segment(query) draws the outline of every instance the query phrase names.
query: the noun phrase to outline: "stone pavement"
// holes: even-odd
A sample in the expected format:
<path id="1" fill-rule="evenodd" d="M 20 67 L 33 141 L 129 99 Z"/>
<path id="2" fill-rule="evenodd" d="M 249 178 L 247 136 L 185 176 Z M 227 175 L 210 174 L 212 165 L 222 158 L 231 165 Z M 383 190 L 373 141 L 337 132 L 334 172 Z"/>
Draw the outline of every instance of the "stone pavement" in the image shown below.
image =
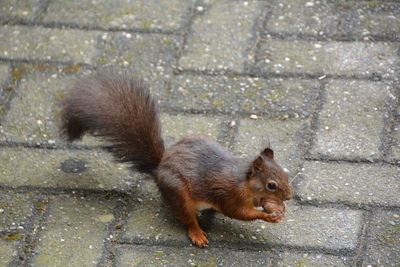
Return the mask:
<path id="1" fill-rule="evenodd" d="M 135 1 L 119 0 L 0 0 L 0 266 L 312 266 L 400 266 L 400 1 L 392 0 L 258 0 L 139 0 Z M 270 137 L 278 159 L 294 179 L 295 199 L 290 201 L 285 221 L 274 225 L 259 221 L 247 223 L 205 213 L 200 219 L 211 243 L 205 250 L 191 246 L 184 230 L 165 207 L 153 182 L 117 163 L 101 148 L 102 142 L 89 137 L 70 146 L 60 139 L 57 130 L 59 112 L 57 103 L 75 77 L 104 66 L 127 68 L 143 76 L 149 83 L 162 111 L 163 135 L 169 145 L 186 134 L 207 134 L 243 157 L 257 154 L 266 132 Z"/>

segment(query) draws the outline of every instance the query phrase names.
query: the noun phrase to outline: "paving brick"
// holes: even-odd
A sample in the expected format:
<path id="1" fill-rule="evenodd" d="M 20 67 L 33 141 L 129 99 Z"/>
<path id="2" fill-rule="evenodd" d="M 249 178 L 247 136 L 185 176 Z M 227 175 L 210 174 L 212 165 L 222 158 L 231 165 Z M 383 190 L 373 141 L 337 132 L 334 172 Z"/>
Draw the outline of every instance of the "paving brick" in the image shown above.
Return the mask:
<path id="1" fill-rule="evenodd" d="M 4 84 L 3 83 L 9 78 L 10 71 L 10 68 L 8 64 L 1 64 L 0 67 L 0 86 Z"/>
<path id="2" fill-rule="evenodd" d="M 0 19 L 4 20 L 21 19 L 26 19 L 31 20 L 33 19 L 36 12 L 38 11 L 39 7 L 40 0 L 2 0 L 1 6 L 0 9 Z"/>
<path id="3" fill-rule="evenodd" d="M 6 241 L 0 240 L 0 265 L 3 266 L 11 266 L 11 264 L 13 260 L 17 255 L 17 243 L 15 242 Z"/>
<path id="4" fill-rule="evenodd" d="M 154 182 L 150 180 L 146 180 L 136 184 L 137 188 L 136 195 L 137 204 L 133 205 L 132 210 L 128 218 L 123 230 L 122 238 L 130 240 L 146 240 L 154 242 L 158 242 L 172 244 L 176 244 L 183 243 L 190 244 L 189 240 L 186 236 L 186 229 L 180 224 L 178 220 L 161 199 L 160 194 Z"/>
<path id="5" fill-rule="evenodd" d="M 389 159 L 394 162 L 400 163 L 400 122 L 398 123 L 397 123 L 394 129 L 393 138 L 393 143 L 390 149 Z"/>
<path id="6" fill-rule="evenodd" d="M 303 124 L 307 125 L 307 121 L 292 121 L 288 120 L 284 121 L 279 121 L 257 120 L 244 119 L 240 121 L 239 131 L 235 141 L 235 150 L 238 155 L 247 157 L 250 156 L 254 156 L 261 151 L 267 140 L 269 137 L 271 145 L 275 152 L 275 156 L 278 163 L 289 171 L 289 173 L 293 175 L 292 171 L 300 161 L 296 144 L 297 142 L 297 132 L 299 131 Z"/>
<path id="7" fill-rule="evenodd" d="M 272 261 L 271 253 L 258 251 L 236 251 L 224 249 L 209 249 L 187 248 L 180 248 L 180 249 L 164 247 L 124 246 L 118 248 L 117 265 L 122 267 L 125 266 L 205 266 L 273 266 Z"/>
<path id="8" fill-rule="evenodd" d="M 367 218 L 370 222 L 370 232 L 367 236 L 367 246 L 363 261 L 363 266 L 400 266 L 400 213 L 397 211 L 378 211 L 374 213 L 372 218 Z"/>
<path id="9" fill-rule="evenodd" d="M 251 42 L 252 36 L 252 28 L 255 23 L 257 18 L 260 17 L 265 6 L 265 2 L 258 1 L 235 2 L 224 0 L 222 1 L 207 1 L 207 5 L 200 6 L 206 9 L 202 15 L 195 18 L 191 27 L 191 34 L 189 35 L 186 50 L 184 55 L 179 62 L 180 66 L 185 69 L 204 70 L 214 71 L 215 70 L 228 70 L 240 72 L 244 70 L 244 64 L 252 55 L 247 50 L 252 46 Z"/>
<path id="10" fill-rule="evenodd" d="M 137 178 L 135 173 L 131 172 L 127 169 L 127 165 L 113 162 L 111 155 L 105 152 L 82 150 L 84 151 L 64 150 L 30 149 L 14 148 L 2 148 L 0 151 L 0 160 L 2 163 L 0 167 L 0 184 L 12 187 L 30 186 L 50 188 L 54 187 L 67 188 L 111 189 L 126 191 Z"/>
<path id="11" fill-rule="evenodd" d="M 7 97 L 9 94 L 10 90 L 6 89 L 5 86 L 5 82 L 9 79 L 10 75 L 10 69 L 9 65 L 4 64 L 0 64 L 0 117 L 5 111 L 4 103 L 6 102 Z"/>
<path id="12" fill-rule="evenodd" d="M 218 130 L 219 125 L 223 119 L 220 117 L 209 117 L 198 115 L 174 115 L 162 114 L 161 118 L 162 130 L 163 137 L 168 145 L 170 145 L 178 141 L 182 138 L 186 136 L 195 135 L 202 135 L 208 137 L 213 140 L 217 142 Z"/>
<path id="13" fill-rule="evenodd" d="M 316 134 L 316 140 L 315 145 L 311 152 L 316 154 L 320 154 L 337 157 L 354 157 L 375 158 L 379 156 L 380 138 L 380 133 L 383 127 L 384 111 L 385 102 L 389 94 L 390 87 L 386 84 L 382 82 L 362 81 L 353 81 L 335 80 L 329 82 L 326 87 L 326 100 L 319 115 L 319 125 Z"/>
<path id="14" fill-rule="evenodd" d="M 127 68 L 131 70 L 136 74 L 142 76 L 149 84 L 153 94 L 159 94 L 160 89 L 164 87 L 166 82 L 172 75 L 172 71 L 177 56 L 180 51 L 182 43 L 182 37 L 173 35 L 153 34 L 114 33 L 103 33 L 99 45 L 99 55 L 96 61 L 96 65 L 101 66 L 107 66 Z"/>
<path id="15" fill-rule="evenodd" d="M 338 36 L 354 38 L 360 38 L 370 35 L 393 39 L 399 39 L 400 23 L 397 21 L 400 16 L 400 5 L 397 3 L 389 3 L 385 1 L 331 1 L 327 0 L 317 1 L 302 0 L 294 2 L 289 0 L 283 0 L 271 7 L 271 14 L 266 25 L 266 32 L 272 32 L 296 34 L 300 33 L 316 35 L 331 36 L 335 37 Z"/>
<path id="16" fill-rule="evenodd" d="M 242 242 L 249 243 L 253 245 L 260 244 L 293 246 L 306 247 L 316 247 L 335 250 L 344 249 L 354 250 L 358 244 L 358 238 L 361 228 L 361 212 L 354 210 L 345 210 L 333 208 L 323 208 L 300 206 L 289 204 L 285 219 L 281 222 L 277 224 L 272 224 L 262 221 L 244 222 L 217 215 L 212 224 L 208 236 L 211 242 L 230 243 L 238 243 Z"/>
<path id="17" fill-rule="evenodd" d="M 84 31 L 72 29 L 56 29 L 36 27 L 26 26 L 16 26 L 6 25 L 0 27 L 0 34 L 2 37 L 0 40 L 0 57 L 8 59 L 49 60 L 65 62 L 70 62 L 91 64 L 93 59 L 96 54 L 96 45 L 98 33 L 94 31 Z"/>
<path id="18" fill-rule="evenodd" d="M 337 3 L 321 0 L 323 1 L 314 1 L 302 0 L 298 1 L 282 0 L 272 6 L 271 13 L 266 25 L 266 32 L 302 33 L 316 35 L 331 34 L 336 33 L 338 25 L 338 19 L 340 14 L 336 8 Z"/>
<path id="19" fill-rule="evenodd" d="M 73 1 L 57 0 L 51 2 L 47 10 L 47 14 L 44 19 L 44 22 L 55 22 L 60 23 L 75 24 L 79 23 L 79 26 L 99 26 L 104 28 L 141 29 L 154 29 L 168 31 L 180 29 L 184 24 L 190 8 L 194 1 L 188 0 L 189 1 L 174 0 L 166 2 L 154 0 L 129 1 L 119 0 L 111 2 L 104 0 L 94 2 L 89 0 L 81 1 Z"/>
<path id="20" fill-rule="evenodd" d="M 43 72 L 39 71 L 35 71 L 35 68 L 45 68 L 50 66 L 42 65 L 36 65 L 28 67 L 33 70 L 23 78 L 11 102 L 10 108 L 3 120 L 2 125 L 0 125 L 0 139 L 10 141 L 36 143 L 57 144 L 62 143 L 59 132 L 60 109 L 58 104 L 68 88 L 73 84 L 75 78 L 77 77 L 75 73 L 69 74 L 59 73 L 64 69 L 59 69 Z M 79 144 L 93 145 L 100 144 L 92 138 L 85 137 L 82 142 L 76 142 Z"/>
<path id="21" fill-rule="evenodd" d="M 241 77 L 233 75 L 227 76 L 204 76 L 186 74 L 173 77 L 171 89 L 170 87 L 163 98 L 170 100 L 172 106 L 178 109 L 200 111 L 204 110 L 226 112 L 264 113 L 271 117 L 306 117 L 313 111 L 315 107 L 314 103 L 318 94 L 319 83 L 311 80 L 285 79 L 265 79 L 246 77 Z"/>
<path id="22" fill-rule="evenodd" d="M 399 20 L 400 16 L 400 3 L 393 3 L 382 1 L 362 1 L 346 2 L 344 1 L 338 4 L 344 9 L 342 20 L 339 27 L 340 31 L 343 35 L 358 36 L 374 36 L 398 40 L 400 37 L 400 24 Z M 374 37 L 369 39 L 374 40 Z"/>
<path id="23" fill-rule="evenodd" d="M 112 213 L 115 203 L 111 201 L 105 201 L 97 199 L 84 199 L 65 199 L 55 200 L 50 203 L 48 220 L 45 227 L 42 232 L 35 250 L 35 255 L 32 261 L 34 266 L 65 266 L 66 262 L 70 266 L 96 266 L 100 260 L 104 246 L 105 239 L 108 238 L 107 226 L 115 219 Z"/>
<path id="24" fill-rule="evenodd" d="M 323 73 L 336 75 L 357 76 L 365 76 L 380 75 L 384 77 L 393 77 L 399 61 L 396 55 L 398 47 L 396 45 L 382 42 L 377 43 L 367 42 L 346 42 L 324 41 L 284 40 L 271 39 L 267 38 L 260 44 L 260 54 L 257 65 L 261 72 L 270 73 L 280 73 L 323 74 Z"/>
<path id="25" fill-rule="evenodd" d="M 305 207 L 290 205 L 285 220 L 278 224 L 269 224 L 263 221 L 243 222 L 218 215 L 212 219 L 205 217 L 199 219 L 208 225 L 207 230 L 211 248 L 214 242 L 226 244 L 228 243 L 260 245 L 265 244 L 316 247 L 331 249 L 352 249 L 356 247 L 361 225 L 361 212 L 352 210 L 344 210 L 332 208 Z M 165 206 L 161 200 L 153 181 L 144 181 L 138 188 L 137 194 L 138 198 L 138 204 L 134 206 L 125 226 L 123 237 L 134 242 L 143 241 L 152 242 L 160 244 L 189 244 L 185 229 Z"/>
<path id="26" fill-rule="evenodd" d="M 330 266 L 334 267 L 339 266 L 343 267 L 348 266 L 352 266 L 349 258 L 321 254 L 299 253 L 288 252 L 278 253 L 279 258 L 276 266 L 293 266 L 308 267 L 315 266 L 326 267 Z"/>
<path id="27" fill-rule="evenodd" d="M 27 196 L 20 194 L 16 194 L 14 195 L 2 193 L 0 195 L 0 232 L 11 231 L 9 232 L 23 231 L 26 225 L 29 221 L 32 214 L 32 201 Z"/>
<path id="28" fill-rule="evenodd" d="M 396 206 L 400 206 L 400 200 L 398 197 L 400 194 L 400 167 L 391 165 L 371 164 L 328 163 L 314 161 L 312 162 L 305 162 L 304 166 L 303 177 L 296 191 L 302 199 L 310 200 L 313 199 L 332 202 L 341 201 L 357 204 L 363 204 Z"/>

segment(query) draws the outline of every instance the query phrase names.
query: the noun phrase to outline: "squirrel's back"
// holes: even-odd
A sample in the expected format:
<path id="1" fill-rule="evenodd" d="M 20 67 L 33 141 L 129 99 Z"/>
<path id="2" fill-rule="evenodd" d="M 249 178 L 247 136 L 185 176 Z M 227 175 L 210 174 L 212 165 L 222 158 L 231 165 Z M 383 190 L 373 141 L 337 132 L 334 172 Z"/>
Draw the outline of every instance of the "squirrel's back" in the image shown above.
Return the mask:
<path id="1" fill-rule="evenodd" d="M 79 79 L 62 101 L 62 133 L 69 142 L 80 138 L 87 132 L 104 138 L 112 144 L 109 148 L 119 162 L 130 162 L 136 170 L 146 173 L 153 173 L 159 164 L 165 149 L 163 140 L 161 136 L 161 130 L 156 103 L 152 98 L 148 86 L 140 79 L 132 76 L 125 72 L 119 72 L 111 70 L 102 71 Z"/>

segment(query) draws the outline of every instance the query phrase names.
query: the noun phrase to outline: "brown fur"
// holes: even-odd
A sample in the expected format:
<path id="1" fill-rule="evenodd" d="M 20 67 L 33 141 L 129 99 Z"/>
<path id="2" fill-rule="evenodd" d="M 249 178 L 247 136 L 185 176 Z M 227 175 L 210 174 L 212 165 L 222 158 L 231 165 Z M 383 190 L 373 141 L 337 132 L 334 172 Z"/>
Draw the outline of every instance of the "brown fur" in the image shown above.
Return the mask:
<path id="1" fill-rule="evenodd" d="M 206 205 L 229 217 L 242 220 L 262 219 L 268 222 L 277 222 L 281 220 L 285 211 L 284 201 L 292 197 L 287 175 L 275 161 L 273 151 L 268 147 L 263 149 L 255 159 L 244 159 L 235 157 L 215 142 L 203 137 L 186 137 L 165 151 L 160 132 L 160 126 L 155 103 L 150 96 L 149 90 L 142 82 L 127 75 L 110 71 L 106 71 L 80 79 L 63 101 L 63 120 L 62 131 L 69 141 L 79 138 L 86 132 L 102 136 L 111 142 L 111 150 L 119 161 L 130 162 L 134 168 L 140 171 L 153 174 L 156 182 L 164 198 L 179 219 L 188 229 L 188 236 L 195 245 L 204 246 L 208 241 L 197 220 L 196 212 L 199 207 Z M 267 188 L 270 182 L 277 184 L 277 188 L 273 190 Z M 256 206 L 263 206 L 265 211 L 255 210 Z"/>
<path id="2" fill-rule="evenodd" d="M 164 152 L 164 145 L 161 135 L 161 128 L 155 102 L 151 97 L 148 88 L 141 79 L 134 78 L 125 73 L 120 73 L 110 70 L 105 70 L 99 73 L 87 76 L 78 80 L 62 102 L 62 123 L 61 127 L 62 133 L 68 141 L 73 141 L 82 137 L 88 131 L 94 135 L 103 137 L 112 144 L 108 147 L 118 161 L 131 163 L 135 169 L 150 174 L 156 169 Z"/>

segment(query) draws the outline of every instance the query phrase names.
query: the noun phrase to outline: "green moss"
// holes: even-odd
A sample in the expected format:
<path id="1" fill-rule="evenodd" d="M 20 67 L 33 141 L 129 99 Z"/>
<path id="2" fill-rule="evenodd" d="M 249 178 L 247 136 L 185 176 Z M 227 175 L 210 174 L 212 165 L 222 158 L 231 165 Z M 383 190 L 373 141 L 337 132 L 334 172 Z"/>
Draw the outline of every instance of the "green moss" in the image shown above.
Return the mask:
<path id="1" fill-rule="evenodd" d="M 257 89 L 253 88 L 249 88 L 245 90 L 244 94 L 249 97 L 252 97 L 257 96 Z"/>
<path id="2" fill-rule="evenodd" d="M 24 74 L 29 68 L 29 66 L 27 65 L 18 65 L 13 67 L 11 73 L 12 81 L 15 82 L 21 79 L 21 78 Z"/>
<path id="3" fill-rule="evenodd" d="M 122 222 L 118 222 L 115 226 L 115 229 L 118 230 L 122 229 L 123 225 Z"/>
<path id="4" fill-rule="evenodd" d="M 153 254 L 155 255 L 153 256 L 160 257 L 164 255 L 164 252 L 160 250 L 156 250 L 156 252 L 155 250 Z"/>
<path id="5" fill-rule="evenodd" d="M 302 258 L 298 259 L 296 262 L 295 260 L 294 266 L 300 267 L 307 266 L 308 264 L 308 259 L 306 258 Z"/>
<path id="6" fill-rule="evenodd" d="M 40 128 L 39 130 L 40 134 L 48 136 L 51 136 L 52 132 L 51 134 L 51 130 L 50 132 L 49 130 Z"/>
<path id="7" fill-rule="evenodd" d="M 223 98 L 219 96 L 218 96 L 214 98 L 212 104 L 213 107 L 220 107 L 224 105 L 225 103 Z"/>
<path id="8" fill-rule="evenodd" d="M 367 1 L 367 5 L 371 8 L 373 7 L 377 7 L 382 5 L 382 1 L 376 0 L 369 0 L 371 1 Z"/>
<path id="9" fill-rule="evenodd" d="M 391 225 L 387 227 L 381 232 L 377 233 L 377 237 L 384 245 L 389 244 L 391 244 L 397 242 L 398 239 L 399 241 L 400 233 L 400 226 L 398 225 Z"/>
<path id="10" fill-rule="evenodd" d="M 347 2 L 336 1 L 333 3 L 336 3 L 336 5 L 339 9 L 340 8 L 347 10 L 351 9 L 351 5 Z"/>
<path id="11" fill-rule="evenodd" d="M 33 69 L 34 68 L 41 71 L 54 71 L 58 69 L 58 67 L 57 66 L 41 63 L 36 63 L 33 65 Z"/>
<path id="12" fill-rule="evenodd" d="M 12 86 L 7 86 L 3 88 L 5 92 L 10 92 L 14 90 L 14 87 Z"/>
<path id="13" fill-rule="evenodd" d="M 65 96 L 66 92 L 64 91 L 55 91 L 57 92 L 53 92 L 55 93 L 53 94 L 56 99 L 61 99 Z"/>
<path id="14" fill-rule="evenodd" d="M 275 88 L 271 90 L 270 90 L 267 95 L 267 98 L 274 101 L 279 99 L 280 98 L 284 97 L 286 95 L 286 91 L 285 93 L 281 88 Z"/>
<path id="15" fill-rule="evenodd" d="M 81 66 L 79 64 L 73 63 L 75 64 L 71 64 L 63 67 L 62 71 L 65 73 L 69 74 L 70 73 L 75 73 L 80 70 Z"/>
<path id="16" fill-rule="evenodd" d="M 80 65 L 75 63 L 64 66 L 57 66 L 48 64 L 40 63 L 35 63 L 32 67 L 37 70 L 42 71 L 60 71 L 67 74 L 74 73 L 76 73 L 81 67 Z"/>
<path id="17" fill-rule="evenodd" d="M 364 26 L 368 28 L 372 28 L 375 24 L 373 21 L 367 18 L 362 18 L 361 21 L 363 25 L 364 23 Z"/>
<path id="18" fill-rule="evenodd" d="M 109 192 L 105 194 L 104 197 L 105 200 L 109 200 L 109 199 L 113 198 L 113 194 Z"/>
<path id="19" fill-rule="evenodd" d="M 139 23 L 139 26 L 142 28 L 151 28 L 153 22 L 149 20 L 145 20 L 147 21 L 143 21 Z"/>
<path id="20" fill-rule="evenodd" d="M 261 81 L 256 81 L 258 82 L 254 82 L 254 86 L 259 87 L 265 87 L 265 83 Z"/>
<path id="21" fill-rule="evenodd" d="M 21 240 L 22 238 L 22 234 L 17 232 L 18 233 L 7 233 L 4 237 L 3 235 L 2 239 L 8 241 L 12 241 Z"/>
<path id="22" fill-rule="evenodd" d="M 107 63 L 108 61 L 108 57 L 103 55 L 100 55 L 98 58 L 98 64 L 103 65 Z"/>
<path id="23" fill-rule="evenodd" d="M 166 38 L 162 40 L 162 43 L 166 45 L 172 44 L 174 42 L 170 39 L 172 38 Z"/>
<path id="24" fill-rule="evenodd" d="M 216 257 L 212 256 L 213 257 L 209 257 L 206 261 L 194 261 L 194 266 L 199 267 L 213 267 L 218 265 L 216 259 Z"/>
<path id="25" fill-rule="evenodd" d="M 40 212 L 43 212 L 44 211 L 46 206 L 49 202 L 50 198 L 46 198 L 44 199 L 38 200 L 33 202 L 33 204 L 36 210 Z"/>

